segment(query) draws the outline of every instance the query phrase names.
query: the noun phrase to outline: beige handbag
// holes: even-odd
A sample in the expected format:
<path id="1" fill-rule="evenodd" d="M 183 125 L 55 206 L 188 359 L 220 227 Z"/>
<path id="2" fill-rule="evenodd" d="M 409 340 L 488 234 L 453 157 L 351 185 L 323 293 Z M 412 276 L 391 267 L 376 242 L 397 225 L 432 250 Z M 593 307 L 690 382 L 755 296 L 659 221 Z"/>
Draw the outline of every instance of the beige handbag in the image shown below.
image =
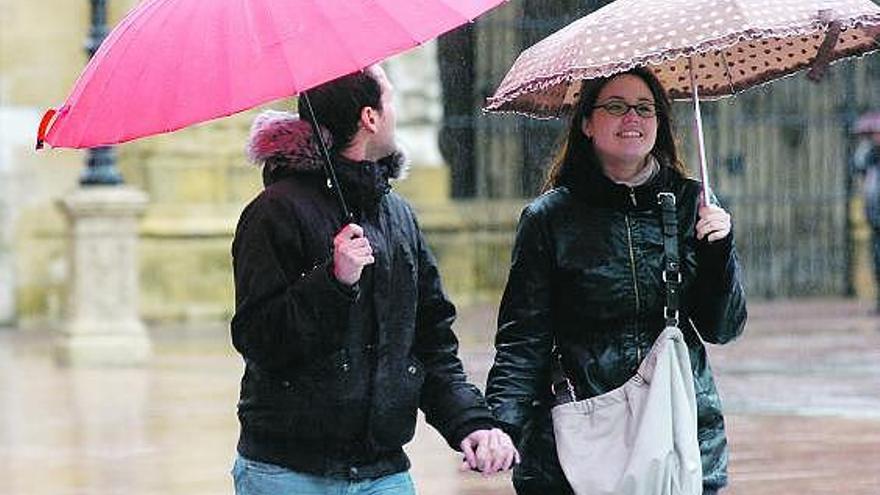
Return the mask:
<path id="1" fill-rule="evenodd" d="M 688 351 L 680 330 L 675 327 L 667 327 L 658 338 L 636 374 L 622 386 L 599 396 L 555 406 L 551 409 L 558 456 L 565 475 L 577 495 L 700 495 L 702 491 L 702 475 L 700 451 L 697 439 L 696 401 Z"/>
<path id="2" fill-rule="evenodd" d="M 678 325 L 678 259 L 674 196 L 661 192 L 660 199 L 663 213 L 666 262 L 664 277 L 667 287 L 666 326 L 639 367 L 637 373 L 620 387 L 598 396 L 576 401 L 571 384 L 562 372 L 561 362 L 554 369 L 554 392 L 558 403 L 551 409 L 557 452 L 565 476 L 577 495 L 702 495 L 702 466 L 697 434 L 697 412 L 693 378 L 687 346 Z M 571 399 L 565 401 L 566 391 Z"/>

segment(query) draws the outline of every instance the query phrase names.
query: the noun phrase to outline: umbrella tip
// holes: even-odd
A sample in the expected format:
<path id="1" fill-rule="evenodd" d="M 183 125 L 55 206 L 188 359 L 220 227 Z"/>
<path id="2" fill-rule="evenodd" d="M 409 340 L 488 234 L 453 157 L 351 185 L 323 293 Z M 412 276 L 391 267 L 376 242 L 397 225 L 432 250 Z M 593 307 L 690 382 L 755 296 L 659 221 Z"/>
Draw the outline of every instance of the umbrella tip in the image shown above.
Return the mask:
<path id="1" fill-rule="evenodd" d="M 826 34 L 815 56 L 807 73 L 807 78 L 816 84 L 823 78 L 832 59 L 832 52 L 838 41 L 842 29 L 841 24 L 838 20 L 833 19 L 833 12 L 830 10 L 821 10 L 819 13 L 820 20 L 828 24 Z"/>
<path id="2" fill-rule="evenodd" d="M 57 113 L 57 109 L 51 108 L 46 111 L 41 120 L 38 130 L 37 139 L 36 143 L 35 150 L 40 150 L 44 148 L 45 139 L 49 128 L 49 125 L 54 117 Z"/>

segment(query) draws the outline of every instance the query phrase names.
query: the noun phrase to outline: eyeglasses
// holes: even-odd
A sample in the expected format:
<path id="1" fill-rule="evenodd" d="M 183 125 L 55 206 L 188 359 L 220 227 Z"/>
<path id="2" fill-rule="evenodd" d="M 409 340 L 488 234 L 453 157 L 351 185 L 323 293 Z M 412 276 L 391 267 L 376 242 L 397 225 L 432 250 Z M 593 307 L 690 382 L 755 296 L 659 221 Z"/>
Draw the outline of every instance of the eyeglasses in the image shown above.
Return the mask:
<path id="1" fill-rule="evenodd" d="M 642 102 L 632 105 L 622 101 L 611 101 L 603 104 L 593 106 L 593 109 L 603 108 L 609 115 L 620 117 L 628 113 L 630 109 L 634 109 L 637 115 L 644 118 L 648 118 L 656 116 L 657 112 L 656 105 L 653 103 Z"/>

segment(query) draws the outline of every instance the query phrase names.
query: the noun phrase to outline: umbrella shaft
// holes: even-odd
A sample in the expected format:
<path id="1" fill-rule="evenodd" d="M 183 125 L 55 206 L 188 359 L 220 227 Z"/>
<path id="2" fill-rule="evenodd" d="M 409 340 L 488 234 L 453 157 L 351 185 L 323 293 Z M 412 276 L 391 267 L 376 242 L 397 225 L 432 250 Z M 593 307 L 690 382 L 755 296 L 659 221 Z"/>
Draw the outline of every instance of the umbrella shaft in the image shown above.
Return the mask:
<path id="1" fill-rule="evenodd" d="M 703 185 L 702 198 L 703 205 L 710 205 L 710 188 L 705 147 L 705 143 L 703 131 L 698 89 L 693 68 L 693 58 L 689 57 L 689 68 L 694 108 L 694 119 L 699 151 L 700 168 L 701 180 Z"/>
<path id="2" fill-rule="evenodd" d="M 307 108 L 308 114 L 310 118 L 309 120 L 321 154 L 323 159 L 324 170 L 331 187 L 334 191 L 344 218 L 343 222 L 349 222 L 353 219 L 348 208 L 342 191 L 339 184 L 331 158 L 322 134 L 309 98 L 307 92 L 302 92 L 302 98 Z"/>

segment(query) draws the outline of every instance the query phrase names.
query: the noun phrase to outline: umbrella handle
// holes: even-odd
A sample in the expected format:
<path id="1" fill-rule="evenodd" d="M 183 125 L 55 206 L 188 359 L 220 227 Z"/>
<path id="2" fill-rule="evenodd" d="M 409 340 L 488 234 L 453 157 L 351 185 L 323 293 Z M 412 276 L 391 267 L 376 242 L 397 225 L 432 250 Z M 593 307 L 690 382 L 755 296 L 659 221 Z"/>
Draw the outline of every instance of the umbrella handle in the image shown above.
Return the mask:
<path id="1" fill-rule="evenodd" d="M 52 120 L 58 112 L 55 108 L 51 108 L 46 111 L 42 118 L 39 126 L 35 150 L 39 150 L 43 149 L 46 137 Z"/>
<path id="2" fill-rule="evenodd" d="M 309 98 L 307 92 L 302 92 L 301 95 L 304 103 L 311 118 L 309 119 L 313 132 L 317 139 L 319 150 L 323 159 L 323 167 L 328 180 L 330 188 L 335 191 L 335 196 L 342 211 L 344 218 L 343 222 L 348 223 L 352 221 L 352 216 L 347 206 L 343 193 L 336 175 L 334 166 L 319 126 Z"/>
<path id="3" fill-rule="evenodd" d="M 689 57 L 688 59 L 693 102 L 694 106 L 694 121 L 697 137 L 699 150 L 700 170 L 701 179 L 703 187 L 702 192 L 702 205 L 707 207 L 710 203 L 711 191 L 708 171 L 704 137 L 698 90 L 695 75 L 693 68 L 693 57 Z"/>

